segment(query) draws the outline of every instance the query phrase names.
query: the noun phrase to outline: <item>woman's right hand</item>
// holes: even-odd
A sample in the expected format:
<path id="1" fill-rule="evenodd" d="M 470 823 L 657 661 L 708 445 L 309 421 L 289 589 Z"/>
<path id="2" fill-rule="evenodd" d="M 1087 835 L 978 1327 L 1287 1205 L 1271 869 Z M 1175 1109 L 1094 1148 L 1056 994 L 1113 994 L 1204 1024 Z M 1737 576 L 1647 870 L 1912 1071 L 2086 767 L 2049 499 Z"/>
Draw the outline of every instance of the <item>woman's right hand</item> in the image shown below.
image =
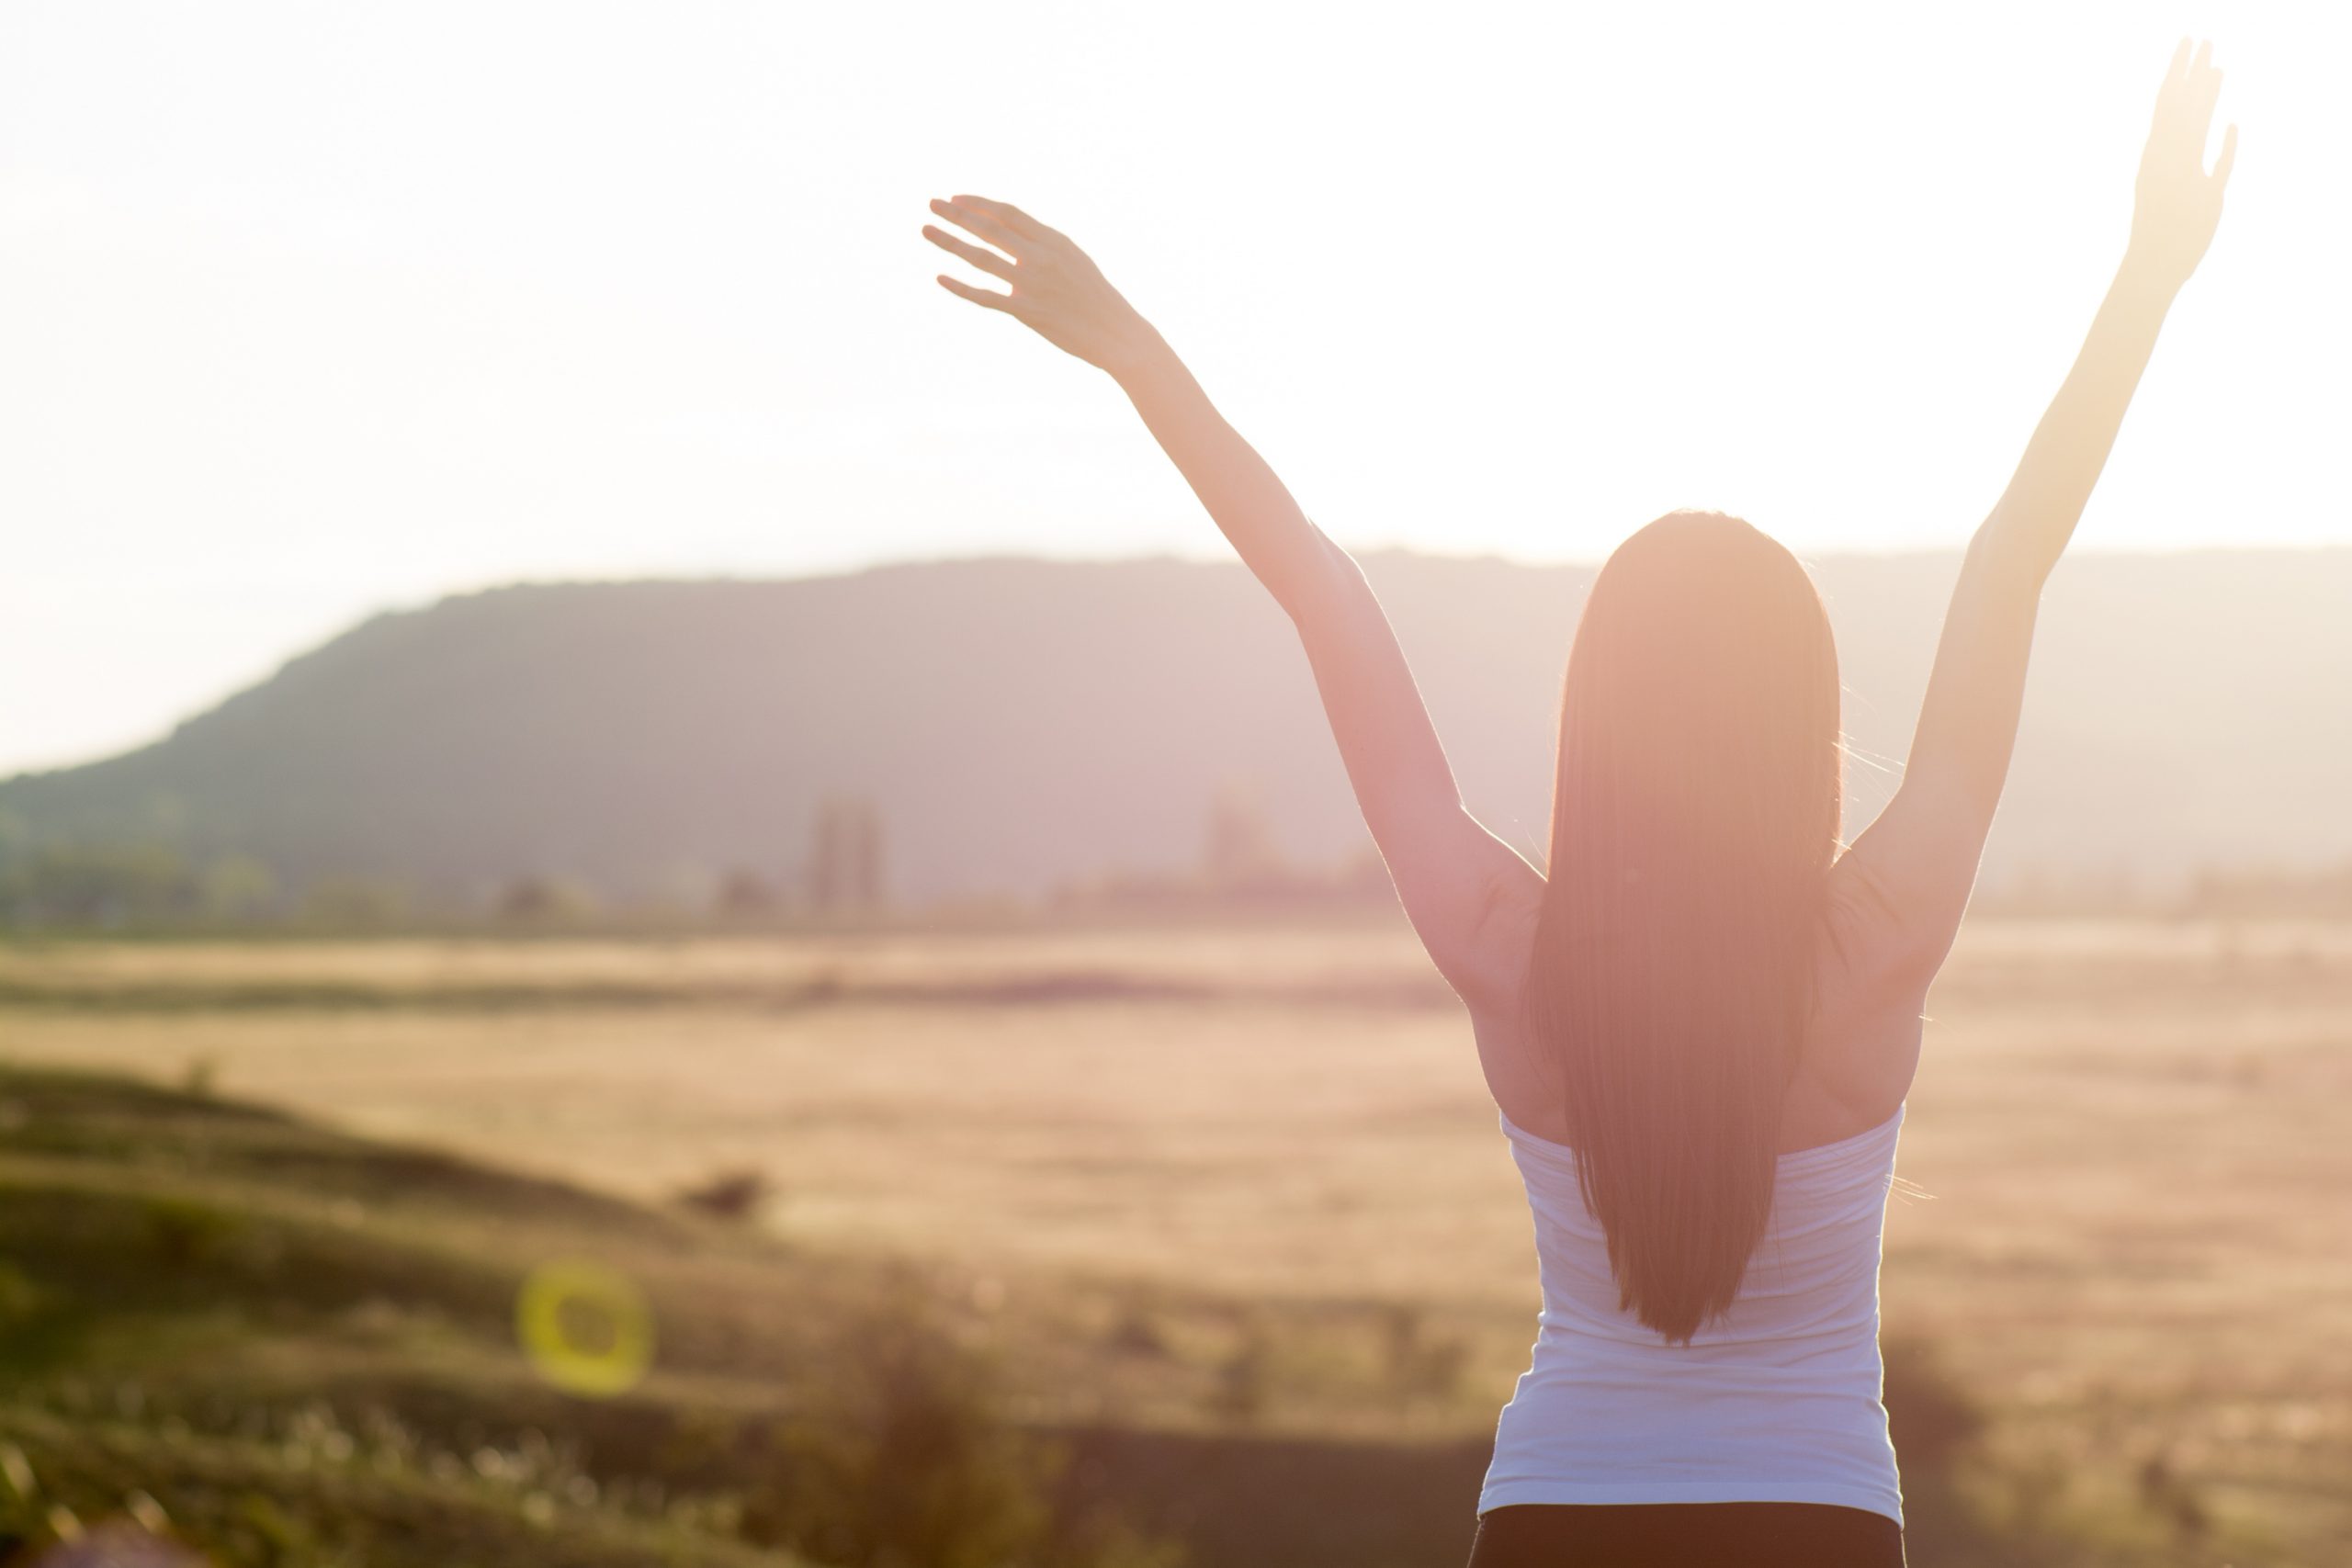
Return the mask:
<path id="1" fill-rule="evenodd" d="M 2210 175 L 2204 167 L 2204 153 L 2222 74 L 2211 64 L 2211 43 L 2199 46 L 2192 60 L 2188 39 L 2181 40 L 2160 90 L 2138 177 L 2129 256 L 2162 283 L 2176 288 L 2194 272 L 2214 235 L 2237 146 L 2236 126 L 2228 127 L 2221 152 Z"/>
<path id="2" fill-rule="evenodd" d="M 940 286 L 971 302 L 1010 314 L 1066 352 L 1116 375 L 1157 344 L 1157 334 L 1073 241 L 1011 205 L 961 194 L 951 200 L 933 199 L 931 211 L 995 248 L 984 249 L 929 224 L 922 231 L 934 244 L 1011 285 L 1006 294 L 978 288 L 941 274 Z"/>

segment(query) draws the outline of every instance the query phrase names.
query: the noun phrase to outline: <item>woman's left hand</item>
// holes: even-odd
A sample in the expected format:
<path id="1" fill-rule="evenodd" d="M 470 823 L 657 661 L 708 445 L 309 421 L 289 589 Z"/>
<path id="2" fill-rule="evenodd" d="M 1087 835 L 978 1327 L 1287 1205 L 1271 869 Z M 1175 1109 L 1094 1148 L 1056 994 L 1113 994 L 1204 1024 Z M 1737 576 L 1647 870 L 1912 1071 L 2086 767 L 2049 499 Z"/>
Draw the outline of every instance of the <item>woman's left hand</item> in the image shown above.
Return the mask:
<path id="1" fill-rule="evenodd" d="M 2203 158 L 2223 73 L 2211 63 L 2211 43 L 2199 44 L 2192 57 L 2188 39 L 2182 39 L 2160 89 L 2137 180 L 2129 255 L 2176 289 L 2193 273 L 2214 236 L 2238 144 L 2236 126 L 2229 126 L 2213 168 L 2208 173 Z"/>
<path id="2" fill-rule="evenodd" d="M 1105 277 L 1090 257 L 1066 236 L 1008 204 L 961 194 L 949 200 L 932 200 L 931 211 L 994 248 L 983 248 L 930 224 L 922 232 L 932 243 L 1011 286 L 1006 294 L 978 288 L 941 274 L 939 285 L 968 301 L 1014 316 L 1062 350 L 1114 374 L 1142 353 L 1157 339 L 1153 330 Z"/>

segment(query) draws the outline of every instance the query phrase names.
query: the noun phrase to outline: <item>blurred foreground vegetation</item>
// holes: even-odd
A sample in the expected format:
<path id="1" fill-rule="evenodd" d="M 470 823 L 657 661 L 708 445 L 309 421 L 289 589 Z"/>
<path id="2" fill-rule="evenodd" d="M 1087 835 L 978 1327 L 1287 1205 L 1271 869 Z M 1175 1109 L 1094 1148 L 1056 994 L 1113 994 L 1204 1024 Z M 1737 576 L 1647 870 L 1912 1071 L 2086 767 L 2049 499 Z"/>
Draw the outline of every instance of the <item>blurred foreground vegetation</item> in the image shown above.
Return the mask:
<path id="1" fill-rule="evenodd" d="M 1062 1486 L 1064 1446 L 1005 1419 L 988 1355 L 938 1314 L 920 1281 L 884 1269 L 825 1269 L 707 1224 L 424 1153 L 342 1137 L 256 1108 L 102 1077 L 7 1071 L 0 1082 L 0 1528 L 21 1558 L 132 1529 L 175 1538 L 224 1564 L 689 1564 L 780 1562 L 1114 1565 L 1173 1561 Z M 535 1261 L 597 1258 L 639 1280 L 656 1312 L 660 1368 L 617 1399 L 573 1398 L 536 1377 L 515 1342 L 515 1292 Z M 613 1326 L 590 1304 L 565 1331 L 592 1359 Z"/>

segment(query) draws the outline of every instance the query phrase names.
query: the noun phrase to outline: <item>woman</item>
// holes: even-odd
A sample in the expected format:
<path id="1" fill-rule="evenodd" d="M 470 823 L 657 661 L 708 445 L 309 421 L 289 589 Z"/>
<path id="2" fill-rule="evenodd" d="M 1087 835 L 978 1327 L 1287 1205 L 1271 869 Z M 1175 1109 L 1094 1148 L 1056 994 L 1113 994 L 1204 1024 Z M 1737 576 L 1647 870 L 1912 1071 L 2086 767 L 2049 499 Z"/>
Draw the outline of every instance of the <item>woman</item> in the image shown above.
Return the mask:
<path id="1" fill-rule="evenodd" d="M 1547 876 L 1468 815 L 1384 613 L 1352 559 L 1321 533 L 1149 326 L 1070 241 L 1012 206 L 966 196 L 931 209 L 990 248 L 926 226 L 930 241 L 1011 286 L 1005 294 L 938 279 L 1113 375 L 1232 544 L 1296 625 L 1360 806 L 1418 935 L 1470 1011 L 1481 1063 L 1533 1209 L 1544 1302 L 1532 1363 L 1500 1417 L 1471 1564 L 1900 1564 L 1902 1505 L 1881 1394 L 1876 1269 L 1897 1133 L 1919 1053 L 1923 998 L 1961 919 L 2012 750 L 2040 593 L 2097 480 L 2170 302 L 2209 246 L 2235 148 L 2233 127 L 2210 175 L 2202 159 L 2221 74 L 2184 42 L 2159 93 L 2125 257 L 2075 364 L 1964 558 L 1901 788 L 1873 826 L 1840 853 L 1839 677 L 1828 623 L 1810 580 L 1786 549 L 1735 518 L 1678 512 L 1635 533 L 1598 574 L 1576 635 L 1565 685 Z"/>

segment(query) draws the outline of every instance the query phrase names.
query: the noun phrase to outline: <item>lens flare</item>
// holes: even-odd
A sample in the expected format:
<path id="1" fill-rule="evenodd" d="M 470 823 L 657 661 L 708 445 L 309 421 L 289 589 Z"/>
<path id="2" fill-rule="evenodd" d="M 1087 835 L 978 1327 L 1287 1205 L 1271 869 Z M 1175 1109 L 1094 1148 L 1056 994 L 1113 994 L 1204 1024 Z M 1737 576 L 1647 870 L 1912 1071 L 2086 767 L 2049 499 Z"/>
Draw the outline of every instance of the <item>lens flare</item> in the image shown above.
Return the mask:
<path id="1" fill-rule="evenodd" d="M 539 1376 L 557 1388 L 584 1397 L 611 1398 L 626 1393 L 642 1380 L 651 1365 L 654 1349 L 654 1315 L 642 1292 L 626 1276 L 594 1262 L 573 1259 L 542 1263 L 526 1278 L 516 1302 L 516 1332 L 520 1345 Z"/>

